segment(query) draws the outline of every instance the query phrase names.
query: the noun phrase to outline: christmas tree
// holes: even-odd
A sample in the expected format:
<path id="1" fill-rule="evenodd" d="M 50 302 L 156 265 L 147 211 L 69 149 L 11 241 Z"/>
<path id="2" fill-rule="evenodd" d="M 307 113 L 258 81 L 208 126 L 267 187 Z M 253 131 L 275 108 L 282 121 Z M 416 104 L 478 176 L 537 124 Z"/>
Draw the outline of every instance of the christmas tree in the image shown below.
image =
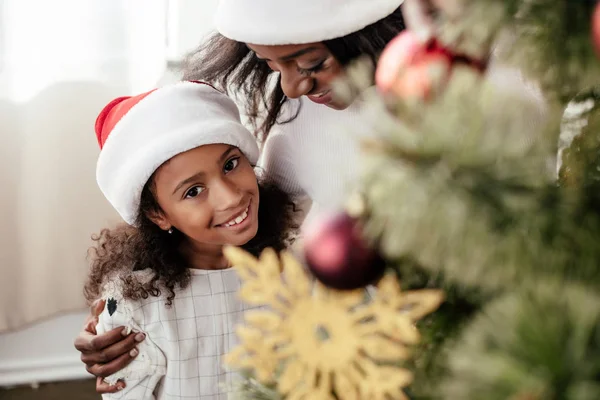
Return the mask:
<path id="1" fill-rule="evenodd" d="M 405 0 L 404 11 L 409 29 L 389 44 L 376 67 L 360 62 L 337 87 L 340 97 L 360 92 L 376 123 L 374 139 L 364 143 L 365 160 L 364 186 L 347 213 L 324 222 L 306 238 L 306 263 L 321 282 L 314 289 L 304 269 L 293 256 L 266 251 L 258 260 L 236 248 L 226 254 L 240 269 L 244 282 L 240 294 L 247 302 L 268 307 L 247 314 L 247 326 L 239 328 L 241 346 L 229 356 L 230 365 L 246 369 L 248 378 L 238 392 L 240 398 L 279 399 L 382 399 L 589 400 L 600 398 L 600 4 L 590 0 Z M 490 78 L 492 61 L 516 69 L 540 89 L 545 111 L 539 119 L 540 102 L 528 95 L 526 85 L 507 87 Z M 330 240 L 337 240 L 338 256 L 331 258 Z M 371 283 L 377 288 L 368 296 L 363 288 Z"/>

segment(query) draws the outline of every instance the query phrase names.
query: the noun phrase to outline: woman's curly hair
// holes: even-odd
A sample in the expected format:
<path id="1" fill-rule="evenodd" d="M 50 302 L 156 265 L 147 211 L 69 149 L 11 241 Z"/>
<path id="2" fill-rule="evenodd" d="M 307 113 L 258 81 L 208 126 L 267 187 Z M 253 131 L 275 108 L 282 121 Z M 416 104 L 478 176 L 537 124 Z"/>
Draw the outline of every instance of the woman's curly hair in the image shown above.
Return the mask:
<path id="1" fill-rule="evenodd" d="M 88 279 L 84 288 L 85 296 L 89 303 L 101 297 L 104 283 L 112 279 L 121 279 L 123 284 L 123 297 L 136 300 L 166 293 L 166 304 L 171 305 L 174 298 L 176 288 L 184 288 L 189 284 L 191 276 L 186 261 L 180 251 L 180 247 L 184 239 L 184 235 L 175 230 L 172 234 L 168 234 L 151 221 L 147 215 L 161 211 L 153 193 L 153 181 L 152 177 L 142 191 L 139 211 L 135 227 L 123 224 L 113 229 L 105 229 L 91 238 L 97 243 L 89 250 L 92 261 Z M 242 248 L 257 256 L 264 248 L 271 247 L 279 252 L 291 244 L 298 227 L 294 222 L 294 214 L 297 210 L 289 196 L 272 183 L 259 179 L 259 205 L 258 216 L 259 224 L 257 235 Z M 148 268 L 155 273 L 149 282 L 140 282 L 132 272 Z"/>

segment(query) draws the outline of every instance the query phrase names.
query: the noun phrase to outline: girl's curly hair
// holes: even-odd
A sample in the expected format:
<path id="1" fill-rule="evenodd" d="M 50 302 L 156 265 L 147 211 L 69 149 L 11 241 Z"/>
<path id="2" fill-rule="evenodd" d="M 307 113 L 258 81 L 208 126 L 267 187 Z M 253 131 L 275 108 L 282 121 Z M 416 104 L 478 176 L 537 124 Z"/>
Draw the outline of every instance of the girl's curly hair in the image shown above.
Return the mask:
<path id="1" fill-rule="evenodd" d="M 153 193 L 153 179 L 151 178 L 142 191 L 139 211 L 135 227 L 123 224 L 113 229 L 105 229 L 91 238 L 97 243 L 89 250 L 92 261 L 88 279 L 84 288 L 85 297 L 90 303 L 101 296 L 104 283 L 110 279 L 121 279 L 125 298 L 136 300 L 153 296 L 160 296 L 163 291 L 167 293 L 166 304 L 171 305 L 174 298 L 176 288 L 184 288 L 189 284 L 191 276 L 186 261 L 179 250 L 185 235 L 175 230 L 171 235 L 162 230 L 146 216 L 161 210 Z M 279 252 L 292 243 L 297 227 L 294 221 L 295 206 L 286 193 L 270 182 L 262 180 L 259 184 L 259 208 L 258 212 L 259 228 L 256 236 L 242 248 L 257 256 L 264 248 L 271 247 Z M 155 273 L 149 282 L 139 282 L 131 272 L 149 268 Z"/>

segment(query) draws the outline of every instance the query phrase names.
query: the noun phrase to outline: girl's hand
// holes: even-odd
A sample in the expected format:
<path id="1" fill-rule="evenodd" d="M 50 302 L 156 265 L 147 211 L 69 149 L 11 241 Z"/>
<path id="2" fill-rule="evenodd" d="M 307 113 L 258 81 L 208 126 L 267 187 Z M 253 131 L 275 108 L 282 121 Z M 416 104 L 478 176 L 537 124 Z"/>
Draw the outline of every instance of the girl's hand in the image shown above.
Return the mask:
<path id="1" fill-rule="evenodd" d="M 125 327 L 119 327 L 98 336 L 95 328 L 98 323 L 98 317 L 103 311 L 105 304 L 105 300 L 98 300 L 92 304 L 90 314 L 86 319 L 82 330 L 74 343 L 76 349 L 81 352 L 81 359 L 86 365 L 86 370 L 91 374 L 97 377 L 96 389 L 99 394 L 115 392 L 125 387 L 125 383 L 121 381 L 114 385 L 109 385 L 101 379 L 111 375 L 127 366 L 137 355 L 138 351 L 135 346 L 146 338 L 143 333 L 132 333 L 127 336 Z"/>

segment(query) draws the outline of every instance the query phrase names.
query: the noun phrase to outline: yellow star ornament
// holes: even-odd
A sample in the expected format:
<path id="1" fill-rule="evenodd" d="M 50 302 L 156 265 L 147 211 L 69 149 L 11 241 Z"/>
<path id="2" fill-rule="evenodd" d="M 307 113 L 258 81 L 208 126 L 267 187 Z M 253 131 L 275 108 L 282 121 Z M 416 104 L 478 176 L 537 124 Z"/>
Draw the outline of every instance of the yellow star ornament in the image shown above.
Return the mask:
<path id="1" fill-rule="evenodd" d="M 438 290 L 421 290 L 402 293 L 395 277 L 388 275 L 381 280 L 376 294 L 370 300 L 363 290 L 341 292 L 327 288 L 318 283 L 314 284 L 300 263 L 289 252 L 281 252 L 280 257 L 271 249 L 266 249 L 258 260 L 239 248 L 227 247 L 224 254 L 235 267 L 243 281 L 240 291 L 241 298 L 249 304 L 266 306 L 261 310 L 248 311 L 245 315 L 246 326 L 238 327 L 239 346 L 226 356 L 226 363 L 232 367 L 252 370 L 258 380 L 265 384 L 276 383 L 278 392 L 289 400 L 380 399 L 409 399 L 402 390 L 412 382 L 412 373 L 398 365 L 398 361 L 411 357 L 407 346 L 419 342 L 419 334 L 415 326 L 416 321 L 437 309 L 443 300 L 443 293 Z"/>

